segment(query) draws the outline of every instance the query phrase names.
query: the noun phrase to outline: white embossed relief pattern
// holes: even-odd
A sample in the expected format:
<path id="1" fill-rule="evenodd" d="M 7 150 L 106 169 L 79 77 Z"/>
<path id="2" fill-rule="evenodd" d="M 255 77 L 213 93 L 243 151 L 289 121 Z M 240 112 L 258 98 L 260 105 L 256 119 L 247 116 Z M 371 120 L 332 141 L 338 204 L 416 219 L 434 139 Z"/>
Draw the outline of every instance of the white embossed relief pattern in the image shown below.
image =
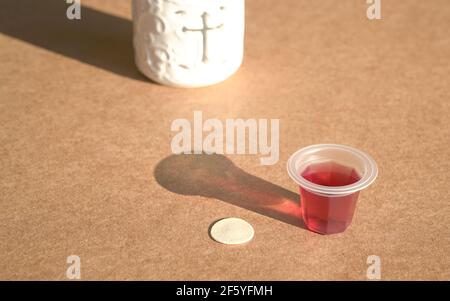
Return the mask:
<path id="1" fill-rule="evenodd" d="M 244 16 L 244 0 L 133 0 L 134 39 L 133 40 L 137 64 L 142 73 L 154 80 L 168 85 L 181 86 L 200 86 L 212 84 L 225 79 L 237 70 L 241 63 L 243 52 Z"/>

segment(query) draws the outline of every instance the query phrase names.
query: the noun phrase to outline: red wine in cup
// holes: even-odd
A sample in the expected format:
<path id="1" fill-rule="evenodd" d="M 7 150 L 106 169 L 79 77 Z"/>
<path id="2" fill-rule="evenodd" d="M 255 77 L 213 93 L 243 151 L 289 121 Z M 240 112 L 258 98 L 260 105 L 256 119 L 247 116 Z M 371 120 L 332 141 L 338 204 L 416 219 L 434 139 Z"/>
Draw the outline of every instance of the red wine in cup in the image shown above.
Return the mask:
<path id="1" fill-rule="evenodd" d="M 300 187 L 301 202 L 302 208 L 302 216 L 307 227 L 312 230 L 319 233 L 326 234 L 338 233 L 344 231 L 351 222 L 359 192 L 343 196 L 329 196 L 317 194 Z M 301 173 L 301 176 L 312 183 L 325 186 L 343 186 L 352 184 L 356 182 L 361 178 L 353 168 L 330 161 L 308 165 Z"/>

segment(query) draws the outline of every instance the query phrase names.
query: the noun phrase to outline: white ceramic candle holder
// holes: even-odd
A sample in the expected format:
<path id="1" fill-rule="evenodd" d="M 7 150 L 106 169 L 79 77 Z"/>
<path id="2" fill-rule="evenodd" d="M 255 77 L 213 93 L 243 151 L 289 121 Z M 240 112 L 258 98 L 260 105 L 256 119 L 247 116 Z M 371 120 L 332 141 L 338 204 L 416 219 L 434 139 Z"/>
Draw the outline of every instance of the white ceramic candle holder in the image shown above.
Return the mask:
<path id="1" fill-rule="evenodd" d="M 223 81 L 234 73 L 242 63 L 244 46 L 245 0 L 133 0 L 133 14 L 135 59 L 137 66 L 141 72 L 152 80 L 168 86 L 183 87 L 198 87 L 210 85 Z"/>

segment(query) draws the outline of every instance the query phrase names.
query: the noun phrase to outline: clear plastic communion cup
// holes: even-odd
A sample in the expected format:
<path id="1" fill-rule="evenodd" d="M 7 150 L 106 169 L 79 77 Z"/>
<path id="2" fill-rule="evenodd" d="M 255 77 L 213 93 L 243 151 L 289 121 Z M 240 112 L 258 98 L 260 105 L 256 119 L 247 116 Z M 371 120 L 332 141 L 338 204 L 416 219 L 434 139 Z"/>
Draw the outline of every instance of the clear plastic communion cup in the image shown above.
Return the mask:
<path id="1" fill-rule="evenodd" d="M 323 234 L 330 234 L 342 232 L 349 226 L 352 220 L 356 204 L 360 191 L 367 187 L 376 179 L 378 171 L 375 161 L 367 154 L 354 148 L 342 145 L 332 144 L 319 144 L 303 148 L 294 153 L 287 162 L 288 175 L 299 185 L 303 220 L 309 230 Z"/>

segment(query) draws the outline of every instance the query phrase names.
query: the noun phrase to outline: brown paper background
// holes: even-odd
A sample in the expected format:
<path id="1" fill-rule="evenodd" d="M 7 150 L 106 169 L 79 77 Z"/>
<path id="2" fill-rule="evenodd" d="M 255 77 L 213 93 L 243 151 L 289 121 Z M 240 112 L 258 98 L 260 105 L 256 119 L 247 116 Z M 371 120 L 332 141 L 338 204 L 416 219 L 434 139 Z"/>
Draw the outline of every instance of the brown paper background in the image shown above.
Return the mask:
<path id="1" fill-rule="evenodd" d="M 366 1 L 288 0 L 277 2 L 266 0 L 247 0 L 246 49 L 244 65 L 232 78 L 216 86 L 197 89 L 174 89 L 151 83 L 137 72 L 133 62 L 129 1 L 83 0 L 82 21 L 68 21 L 65 17 L 66 4 L 62 1 L 2 0 L 0 6 L 0 279 L 66 279 L 67 256 L 74 254 L 81 256 L 81 279 L 193 279 L 198 280 L 253 279 L 288 280 L 311 279 L 366 279 L 367 257 L 372 254 L 380 256 L 382 263 L 382 279 L 450 279 L 449 138 L 450 6 L 447 0 L 421 1 L 382 1 L 382 20 L 370 21 L 366 18 Z M 324 236 L 304 230 L 297 219 L 273 212 L 297 198 L 297 188 L 286 173 L 285 164 L 290 154 L 299 148 L 315 143 L 338 143 L 354 146 L 371 154 L 377 161 L 380 171 L 378 180 L 361 194 L 353 224 L 344 234 Z M 193 119 L 193 110 L 202 110 L 205 118 L 280 118 L 280 161 L 274 166 L 260 166 L 259 156 L 195 157 L 170 158 L 171 124 L 175 118 Z M 216 220 L 228 216 L 242 217 L 254 226 L 257 235 L 250 244 L 232 247 L 219 244 L 208 238 L 208 227 Z M 223 177 L 239 186 L 212 186 L 203 180 Z"/>

